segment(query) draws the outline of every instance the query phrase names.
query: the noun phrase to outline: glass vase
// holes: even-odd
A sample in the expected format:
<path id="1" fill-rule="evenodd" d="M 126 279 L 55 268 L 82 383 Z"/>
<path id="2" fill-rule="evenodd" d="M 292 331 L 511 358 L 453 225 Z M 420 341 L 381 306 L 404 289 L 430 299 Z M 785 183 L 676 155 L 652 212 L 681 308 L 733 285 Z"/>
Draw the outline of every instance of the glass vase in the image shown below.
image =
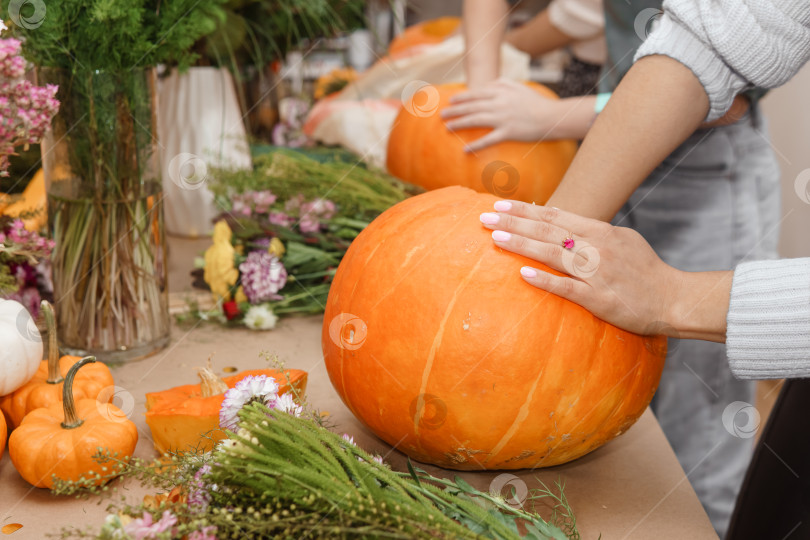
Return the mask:
<path id="1" fill-rule="evenodd" d="M 53 121 L 53 129 L 42 145 L 43 163 L 48 199 L 49 224 L 56 244 L 52 258 L 53 284 L 59 342 L 64 352 L 81 356 L 91 354 L 110 364 L 142 358 L 165 347 L 171 338 L 168 309 L 166 251 L 156 134 L 155 71 L 150 69 L 121 72 L 81 72 L 43 68 L 38 72 L 39 84 L 59 84 L 60 111 Z"/>

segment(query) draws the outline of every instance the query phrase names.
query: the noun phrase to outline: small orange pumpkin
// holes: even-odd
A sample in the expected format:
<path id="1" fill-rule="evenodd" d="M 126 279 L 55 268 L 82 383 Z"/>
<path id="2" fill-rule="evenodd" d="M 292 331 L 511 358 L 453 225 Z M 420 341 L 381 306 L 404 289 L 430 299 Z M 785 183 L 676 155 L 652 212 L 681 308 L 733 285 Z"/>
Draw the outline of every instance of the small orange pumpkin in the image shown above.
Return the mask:
<path id="1" fill-rule="evenodd" d="M 7 426 L 4 414 L 0 411 L 0 457 L 1 459 L 4 452 L 7 436 L 8 435 L 7 430 Z"/>
<path id="2" fill-rule="evenodd" d="M 85 357 L 72 366 L 65 377 L 62 402 L 31 411 L 12 433 L 9 442 L 9 453 L 13 464 L 22 477 L 35 487 L 53 487 L 54 478 L 73 481 L 106 474 L 102 465 L 92 458 L 101 451 L 108 452 L 120 459 L 128 459 L 133 454 L 138 438 L 137 428 L 118 407 L 109 403 L 101 403 L 94 399 L 74 400 L 72 389 L 73 381 L 78 370 L 87 364 L 96 362 L 94 357 Z M 98 485 L 104 483 L 106 479 L 100 478 L 94 482 Z"/>
<path id="3" fill-rule="evenodd" d="M 30 381 L 12 393 L 0 398 L 0 409 L 7 414 L 10 429 L 13 429 L 20 424 L 27 413 L 35 409 L 61 402 L 64 377 L 72 366 L 79 361 L 81 357 L 65 355 L 60 358 L 57 340 L 57 332 L 53 310 L 49 302 L 44 301 L 40 304 L 48 327 L 49 343 L 48 359 L 42 361 L 36 373 Z M 74 399 L 97 399 L 103 402 L 111 402 L 113 398 L 114 380 L 109 368 L 102 363 L 95 363 L 86 367 L 76 375 L 73 387 Z"/>
<path id="4" fill-rule="evenodd" d="M 393 57 L 397 56 L 416 46 L 437 44 L 448 38 L 451 34 L 457 30 L 461 23 L 460 17 L 446 16 L 413 25 L 407 28 L 399 35 L 394 38 L 389 45 L 389 54 Z"/>
<path id="5" fill-rule="evenodd" d="M 279 395 L 289 392 L 293 386 L 298 396 L 303 396 L 307 382 L 307 372 L 293 369 L 281 371 L 272 369 L 261 369 L 245 371 L 238 374 L 220 379 L 208 368 L 203 368 L 198 372 L 202 383 L 179 386 L 159 392 L 146 393 L 146 422 L 150 429 L 156 450 L 162 453 L 169 451 L 185 451 L 193 449 L 210 450 L 219 441 L 226 437 L 225 432 L 219 428 L 219 415 L 225 392 L 246 377 L 264 375 L 274 378 L 279 386 Z"/>
<path id="6" fill-rule="evenodd" d="M 446 84 L 424 87 L 413 95 L 397 116 L 389 138 L 387 153 L 387 168 L 391 174 L 407 182 L 421 186 L 429 190 L 458 185 L 508 198 L 541 204 L 545 203 L 559 184 L 572 161 L 578 145 L 572 140 L 554 140 L 538 142 L 506 141 L 472 153 L 464 152 L 464 146 L 488 133 L 489 128 L 473 128 L 450 131 L 438 113 L 450 104 L 450 98 L 466 89 L 463 84 Z M 546 98 L 557 99 L 556 95 L 546 87 L 535 83 L 525 83 Z"/>
<path id="7" fill-rule="evenodd" d="M 666 338 L 636 335 L 608 324 L 576 304 L 527 284 L 518 273 L 522 265 L 539 263 L 496 247 L 477 216 L 491 210 L 496 197 L 456 186 L 425 193 L 395 205 L 377 218 L 354 240 L 338 268 L 328 296 L 322 336 L 325 364 L 333 385 L 351 412 L 378 436 L 415 459 L 447 468 L 468 470 L 535 468 L 562 464 L 587 454 L 628 429 L 643 412 L 653 397 L 664 365 Z"/>

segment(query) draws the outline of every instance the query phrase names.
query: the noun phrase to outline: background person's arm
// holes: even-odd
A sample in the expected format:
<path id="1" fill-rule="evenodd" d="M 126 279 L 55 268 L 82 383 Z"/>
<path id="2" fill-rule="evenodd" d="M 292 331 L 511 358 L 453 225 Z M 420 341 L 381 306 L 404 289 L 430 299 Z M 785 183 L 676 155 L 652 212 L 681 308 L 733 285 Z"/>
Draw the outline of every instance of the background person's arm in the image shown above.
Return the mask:
<path id="1" fill-rule="evenodd" d="M 549 10 L 545 9 L 527 22 L 506 34 L 505 41 L 516 48 L 533 56 L 540 56 L 575 42 L 576 38 L 566 33 L 551 22 Z"/>
<path id="2" fill-rule="evenodd" d="M 464 63 L 468 87 L 472 89 L 479 88 L 496 79 L 500 76 L 500 51 L 508 22 L 509 6 L 505 0 L 464 0 L 463 9 L 463 33 L 465 41 L 465 50 Z"/>
<path id="3" fill-rule="evenodd" d="M 604 111 L 595 122 L 562 183 L 548 203 L 587 216 L 604 220 L 610 220 L 647 175 L 703 121 L 711 122 L 723 116 L 733 105 L 735 96 L 751 84 L 769 89 L 783 84 L 801 68 L 810 56 L 810 3 L 799 0 L 764 0 L 760 2 L 669 0 L 663 4 L 666 12 L 657 28 L 640 47 L 636 56 L 638 60 L 621 82 Z"/>
<path id="4" fill-rule="evenodd" d="M 700 82 L 689 69 L 673 59 L 662 56 L 653 56 L 641 59 L 631 68 L 589 131 L 562 182 L 547 204 L 585 216 L 606 221 L 610 220 L 652 170 L 700 125 L 709 108 L 708 98 Z"/>

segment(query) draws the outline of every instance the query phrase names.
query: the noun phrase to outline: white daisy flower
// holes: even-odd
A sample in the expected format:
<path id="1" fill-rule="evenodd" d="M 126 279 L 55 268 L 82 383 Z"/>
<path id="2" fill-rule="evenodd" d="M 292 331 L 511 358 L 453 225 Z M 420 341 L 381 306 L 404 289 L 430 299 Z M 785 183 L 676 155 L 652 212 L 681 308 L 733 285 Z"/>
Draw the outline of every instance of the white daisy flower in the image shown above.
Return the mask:
<path id="1" fill-rule="evenodd" d="M 226 392 L 220 411 L 220 427 L 236 432 L 239 422 L 238 413 L 246 404 L 258 401 L 272 409 L 278 397 L 279 387 L 274 378 L 261 375 L 259 376 L 247 376 Z"/>
<path id="2" fill-rule="evenodd" d="M 296 417 L 300 417 L 303 411 L 303 407 L 299 405 L 295 402 L 291 393 L 285 393 L 278 398 L 275 402 L 274 409 L 282 411 L 292 415 Z"/>
<path id="3" fill-rule="evenodd" d="M 264 330 L 273 329 L 276 325 L 278 318 L 269 306 L 264 304 L 260 305 L 255 305 L 249 308 L 244 317 L 244 324 L 249 328 L 255 330 Z"/>

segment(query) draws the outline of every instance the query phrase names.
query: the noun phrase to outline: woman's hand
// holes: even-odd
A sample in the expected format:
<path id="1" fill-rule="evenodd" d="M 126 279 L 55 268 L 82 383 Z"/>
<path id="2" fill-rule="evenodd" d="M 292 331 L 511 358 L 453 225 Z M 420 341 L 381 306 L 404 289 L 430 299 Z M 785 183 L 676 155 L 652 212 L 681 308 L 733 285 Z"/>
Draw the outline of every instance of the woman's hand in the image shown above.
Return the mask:
<path id="1" fill-rule="evenodd" d="M 521 276 L 530 284 L 579 304 L 607 322 L 639 334 L 666 334 L 672 337 L 696 338 L 723 341 L 725 334 L 725 319 L 731 282 L 731 272 L 688 273 L 677 270 L 662 261 L 640 234 L 631 229 L 613 226 L 604 222 L 583 217 L 551 207 L 538 206 L 516 201 L 499 201 L 494 204 L 496 212 L 480 214 L 482 224 L 493 231 L 492 236 L 496 246 L 540 262 L 566 275 L 561 276 L 530 266 L 521 267 Z M 569 250 L 562 246 L 567 238 L 573 238 L 573 245 Z"/>
<path id="2" fill-rule="evenodd" d="M 452 105 L 443 109 L 441 114 L 449 130 L 472 128 L 492 128 L 491 132 L 468 144 L 467 151 L 473 152 L 506 140 L 531 141 L 566 138 L 583 138 L 595 117 L 593 97 L 573 98 L 562 100 L 550 99 L 541 95 L 525 84 L 507 79 L 498 79 L 478 89 L 465 91 L 451 98 Z"/>

